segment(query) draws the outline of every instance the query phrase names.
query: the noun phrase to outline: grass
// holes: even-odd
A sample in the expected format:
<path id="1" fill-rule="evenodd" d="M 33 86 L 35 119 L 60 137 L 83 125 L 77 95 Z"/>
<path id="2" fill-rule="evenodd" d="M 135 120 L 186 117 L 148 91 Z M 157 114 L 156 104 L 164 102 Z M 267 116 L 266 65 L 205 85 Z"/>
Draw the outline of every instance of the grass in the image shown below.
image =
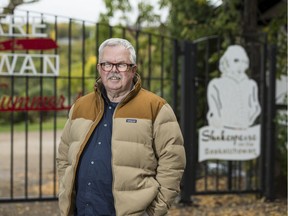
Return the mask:
<path id="1" fill-rule="evenodd" d="M 19 122 L 21 123 L 10 124 L 4 123 L 0 124 L 0 133 L 5 132 L 10 132 L 12 129 L 13 127 L 14 132 L 21 132 L 25 131 L 25 122 Z M 48 119 L 50 120 L 43 121 L 42 124 L 42 130 L 47 131 L 54 130 L 54 119 Z M 36 131 L 40 130 L 40 120 L 37 121 L 31 124 L 30 121 L 27 125 L 28 131 Z M 56 122 L 56 129 L 63 129 L 64 126 L 67 119 L 68 118 L 62 117 L 57 117 Z"/>

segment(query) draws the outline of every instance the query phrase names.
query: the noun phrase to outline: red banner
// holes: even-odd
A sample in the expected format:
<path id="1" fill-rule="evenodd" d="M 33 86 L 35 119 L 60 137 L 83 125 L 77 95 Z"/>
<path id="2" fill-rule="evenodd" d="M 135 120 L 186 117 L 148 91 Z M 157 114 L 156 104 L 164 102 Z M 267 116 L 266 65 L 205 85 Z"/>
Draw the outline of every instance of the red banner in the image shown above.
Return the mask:
<path id="1" fill-rule="evenodd" d="M 54 49 L 58 47 L 58 46 L 55 41 L 49 38 L 31 38 L 27 39 L 14 39 L 3 41 L 0 42 L 0 51 L 9 50 L 43 50 Z"/>

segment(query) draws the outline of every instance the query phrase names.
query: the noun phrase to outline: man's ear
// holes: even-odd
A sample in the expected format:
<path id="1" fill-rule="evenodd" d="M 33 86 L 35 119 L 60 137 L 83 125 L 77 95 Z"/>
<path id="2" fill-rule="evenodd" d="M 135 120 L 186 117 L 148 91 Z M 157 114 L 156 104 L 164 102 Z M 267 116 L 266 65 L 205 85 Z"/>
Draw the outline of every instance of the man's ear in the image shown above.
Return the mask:
<path id="1" fill-rule="evenodd" d="M 133 73 L 136 73 L 137 71 L 137 65 L 134 65 L 132 69 Z"/>
<path id="2" fill-rule="evenodd" d="M 98 74 L 100 77 L 100 69 L 101 69 L 99 64 L 98 63 L 96 67 L 97 69 Z"/>

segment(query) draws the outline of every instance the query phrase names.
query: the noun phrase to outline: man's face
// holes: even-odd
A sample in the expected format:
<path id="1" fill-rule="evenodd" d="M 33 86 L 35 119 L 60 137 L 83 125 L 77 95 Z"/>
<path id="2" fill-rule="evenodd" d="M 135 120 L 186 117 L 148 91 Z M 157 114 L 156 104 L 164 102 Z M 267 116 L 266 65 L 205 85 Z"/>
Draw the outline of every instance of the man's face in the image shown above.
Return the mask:
<path id="1" fill-rule="evenodd" d="M 97 66 L 101 79 L 105 87 L 107 92 L 109 92 L 119 94 L 124 93 L 124 94 L 130 91 L 135 73 L 136 71 L 136 66 L 132 67 L 128 67 L 128 70 L 124 72 L 119 72 L 114 64 L 113 68 L 110 72 L 104 71 L 101 67 L 99 63 Z M 118 45 L 120 46 L 108 46 L 103 49 L 103 52 L 100 61 L 100 63 L 106 62 L 107 63 L 114 63 L 112 64 L 122 63 L 131 64 L 130 56 L 130 52 L 122 46 Z"/>

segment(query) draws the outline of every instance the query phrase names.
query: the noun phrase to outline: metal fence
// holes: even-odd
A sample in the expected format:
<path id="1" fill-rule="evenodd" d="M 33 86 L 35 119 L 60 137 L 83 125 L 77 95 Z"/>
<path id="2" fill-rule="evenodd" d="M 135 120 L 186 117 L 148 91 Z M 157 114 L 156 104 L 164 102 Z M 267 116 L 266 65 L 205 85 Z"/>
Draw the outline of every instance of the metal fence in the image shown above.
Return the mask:
<path id="1" fill-rule="evenodd" d="M 2 31 L 0 35 L 1 50 L 0 69 L 0 109 L 1 113 L 0 138 L 0 171 L 1 175 L 0 192 L 0 202 L 43 200 L 56 199 L 57 191 L 57 180 L 55 159 L 62 128 L 66 119 L 68 110 L 76 98 L 93 90 L 94 82 L 98 75 L 96 68 L 99 44 L 109 37 L 121 37 L 126 38 L 136 47 L 138 71 L 141 75 L 143 86 L 163 97 L 176 109 L 177 101 L 176 89 L 178 85 L 177 70 L 173 70 L 173 47 L 176 40 L 172 38 L 159 35 L 154 33 L 154 29 L 142 31 L 134 28 L 112 27 L 106 24 L 97 23 L 50 15 L 24 11 L 18 11 L 13 15 L 2 16 L 1 21 Z M 54 42 L 54 46 L 50 50 L 46 47 L 37 49 L 30 44 L 39 39 L 44 39 L 46 43 Z"/>
<path id="2" fill-rule="evenodd" d="M 154 92 L 167 100 L 172 106 L 181 125 L 185 143 L 187 162 L 187 167 L 184 174 L 182 188 L 182 202 L 190 202 L 191 195 L 206 194 L 241 193 L 263 193 L 264 188 L 269 184 L 269 173 L 265 169 L 271 162 L 272 158 L 267 160 L 267 146 L 271 146 L 272 134 L 266 143 L 265 133 L 274 116 L 266 116 L 267 102 L 266 70 L 267 50 L 266 41 L 259 41 L 258 46 L 260 53 L 257 66 L 252 65 L 251 68 L 258 68 L 259 72 L 249 74 L 257 81 L 260 90 L 259 95 L 263 114 L 256 121 L 262 125 L 262 149 L 261 156 L 255 160 L 241 161 L 210 160 L 198 163 L 198 129 L 207 123 L 205 117 L 207 111 L 206 92 L 208 82 L 217 73 L 218 61 L 223 49 L 221 45 L 221 39 L 215 36 L 192 42 L 186 42 L 155 33 L 155 28 L 142 30 L 132 27 L 110 26 L 106 24 L 96 23 L 34 12 L 18 11 L 13 15 L 2 16 L 0 36 L 0 152 L 0 202 L 57 200 L 57 178 L 55 161 L 60 135 L 66 119 L 68 110 L 76 98 L 93 90 L 94 82 L 98 75 L 96 68 L 99 44 L 109 37 L 120 37 L 128 39 L 136 48 L 138 70 L 142 78 L 143 87 Z M 28 43 L 36 39 L 45 39 L 52 47 L 37 49 Z M 247 47 L 249 53 L 251 48 Z"/>

